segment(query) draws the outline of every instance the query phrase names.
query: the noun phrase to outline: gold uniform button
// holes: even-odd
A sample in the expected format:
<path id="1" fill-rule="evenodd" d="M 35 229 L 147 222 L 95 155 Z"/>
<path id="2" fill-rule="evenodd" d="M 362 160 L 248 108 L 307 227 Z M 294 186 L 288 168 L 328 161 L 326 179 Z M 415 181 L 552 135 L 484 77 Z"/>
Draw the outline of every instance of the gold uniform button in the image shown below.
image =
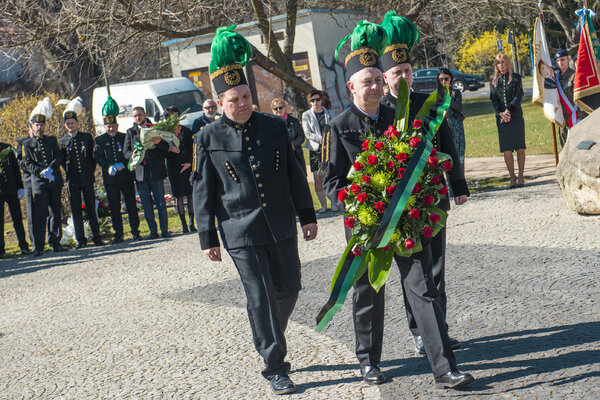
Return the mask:
<path id="1" fill-rule="evenodd" d="M 243 131 L 244 133 L 247 132 L 247 129 L 244 129 Z"/>
<path id="2" fill-rule="evenodd" d="M 258 186 L 260 188 L 264 187 L 263 186 L 262 183 L 259 183 Z"/>
<path id="3" fill-rule="evenodd" d="M 257 173 L 255 176 L 256 178 L 260 178 L 260 174 Z"/>
<path id="4" fill-rule="evenodd" d="M 255 158 L 254 156 L 250 156 L 249 158 L 252 162 Z"/>
<path id="5" fill-rule="evenodd" d="M 262 206 L 263 208 L 267 206 L 267 204 L 266 203 L 262 203 Z"/>
<path id="6" fill-rule="evenodd" d="M 254 163 L 252 166 L 253 169 L 256 169 L 257 167 L 256 163 L 255 165 Z"/>
<path id="7" fill-rule="evenodd" d="M 263 194 L 262 192 L 260 195 L 261 198 L 264 198 L 265 196 L 264 192 Z"/>
<path id="8" fill-rule="evenodd" d="M 250 147 L 248 147 L 247 150 L 250 151 L 253 149 Z"/>
<path id="9" fill-rule="evenodd" d="M 250 139 L 249 137 L 245 137 L 245 139 L 247 142 L 251 140 Z"/>

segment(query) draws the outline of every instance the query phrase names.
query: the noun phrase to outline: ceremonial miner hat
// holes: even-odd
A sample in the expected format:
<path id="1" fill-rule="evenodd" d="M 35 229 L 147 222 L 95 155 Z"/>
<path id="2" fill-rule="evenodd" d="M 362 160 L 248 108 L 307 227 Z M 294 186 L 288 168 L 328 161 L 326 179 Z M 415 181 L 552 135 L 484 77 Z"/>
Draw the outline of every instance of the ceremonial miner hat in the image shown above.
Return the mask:
<path id="1" fill-rule="evenodd" d="M 379 60 L 379 56 L 387 41 L 385 31 L 378 25 L 361 19 L 351 34 L 345 37 L 338 43 L 335 53 L 335 58 L 337 62 L 339 50 L 349 38 L 351 41 L 351 52 L 346 56 L 345 63 L 345 68 L 349 77 L 353 76 L 357 72 L 365 68 L 376 68 L 381 70 L 381 66 Z"/>
<path id="2" fill-rule="evenodd" d="M 252 55 L 252 49 L 250 43 L 241 35 L 235 32 L 236 24 L 227 27 L 222 27 L 217 29 L 216 33 L 211 46 L 211 61 L 209 67 L 210 77 L 217 93 L 220 94 L 239 85 L 248 84 L 242 68 L 247 64 Z"/>
<path id="3" fill-rule="evenodd" d="M 397 15 L 395 11 L 388 11 L 385 15 L 383 20 L 380 26 L 386 31 L 388 41 L 381 57 L 381 63 L 384 71 L 388 70 L 396 65 L 404 63 L 410 63 L 409 53 L 413 45 L 419 41 L 419 32 L 413 23 L 407 18 Z"/>
<path id="4" fill-rule="evenodd" d="M 42 100 L 38 102 L 38 103 L 32 112 L 30 116 L 30 121 L 33 125 L 33 123 L 46 123 L 46 120 L 52 116 L 52 106 L 48 97 L 47 97 Z"/>
<path id="5" fill-rule="evenodd" d="M 554 59 L 557 59 L 562 57 L 569 56 L 568 51 L 564 49 L 560 49 L 558 50 L 557 50 L 554 56 Z"/>
<path id="6" fill-rule="evenodd" d="M 77 97 L 72 100 L 67 104 L 64 113 L 63 111 L 64 122 L 69 119 L 73 119 L 78 120 L 78 116 L 82 113 L 83 109 L 82 101 L 81 97 Z"/>
<path id="7" fill-rule="evenodd" d="M 114 124 L 118 123 L 116 118 L 119 114 L 119 109 L 118 105 L 114 99 L 109 95 L 107 100 L 104 105 L 102 109 L 102 113 L 103 117 L 104 125 Z"/>

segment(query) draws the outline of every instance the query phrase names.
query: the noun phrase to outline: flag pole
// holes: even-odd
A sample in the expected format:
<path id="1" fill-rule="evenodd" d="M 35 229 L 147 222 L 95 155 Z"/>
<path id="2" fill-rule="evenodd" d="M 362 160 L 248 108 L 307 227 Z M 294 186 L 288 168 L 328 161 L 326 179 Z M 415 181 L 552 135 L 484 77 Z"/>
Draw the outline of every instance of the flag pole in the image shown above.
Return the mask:
<path id="1" fill-rule="evenodd" d="M 556 135 L 555 123 L 553 121 L 552 124 L 552 132 L 554 149 L 555 163 L 556 167 L 558 163 L 558 161 L 557 144 Z"/>

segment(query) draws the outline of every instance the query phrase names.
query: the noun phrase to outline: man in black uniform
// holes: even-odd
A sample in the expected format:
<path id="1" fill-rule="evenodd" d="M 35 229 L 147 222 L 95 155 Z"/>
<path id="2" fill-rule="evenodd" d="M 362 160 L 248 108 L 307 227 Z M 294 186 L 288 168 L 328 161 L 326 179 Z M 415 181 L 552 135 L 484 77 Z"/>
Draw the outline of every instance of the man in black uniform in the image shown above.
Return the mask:
<path id="1" fill-rule="evenodd" d="M 387 32 L 389 42 L 382 56 L 383 75 L 391 91 L 379 101 L 395 109 L 398 91 L 398 87 L 401 77 L 405 79 L 409 88 L 412 84 L 413 78 L 409 53 L 414 43 L 418 40 L 419 34 L 416 28 L 409 19 L 398 16 L 392 11 L 387 13 L 382 25 Z M 434 138 L 433 143 L 436 150 L 450 155 L 453 163 L 452 170 L 448 173 L 452 189 L 455 196 L 455 204 L 460 205 L 466 203 L 469 192 L 464 175 L 464 171 L 454 144 L 452 133 L 446 120 L 444 120 Z M 439 299 L 445 320 L 447 300 L 445 285 L 445 267 L 446 229 L 444 226 L 436 236 L 431 239 L 431 249 L 433 260 L 433 278 L 440 295 Z M 425 355 L 425 348 L 410 305 L 406 297 L 406 290 L 404 293 L 405 306 L 410 330 L 413 335 L 415 343 L 415 348 L 421 355 Z M 409 126 L 410 126 L 419 110 L 429 96 L 426 94 L 410 91 Z M 450 210 L 450 203 L 447 196 L 440 201 L 438 207 L 447 212 Z M 459 342 L 451 338 L 452 347 L 456 348 L 460 346 Z M 406 262 L 412 262 L 407 258 L 398 258 Z"/>
<path id="2" fill-rule="evenodd" d="M 18 239 L 22 254 L 32 254 L 26 239 L 22 218 L 21 208 L 19 202 L 25 195 L 21 174 L 17 159 L 15 155 L 15 151 L 8 143 L 0 143 L 0 243 L 0 258 L 4 257 L 5 253 L 4 226 L 4 203 L 7 203 L 15 231 Z"/>
<path id="3" fill-rule="evenodd" d="M 23 143 L 23 168 L 30 174 L 32 191 L 32 221 L 34 236 L 34 256 L 42 256 L 45 242 L 46 225 L 48 217 L 48 207 L 50 207 L 55 217 L 51 221 L 48 240 L 55 252 L 67 250 L 60 243 L 61 235 L 61 221 L 62 209 L 61 204 L 62 176 L 59 168 L 63 160 L 63 154 L 59 147 L 56 137 L 44 135 L 46 115 L 34 109 L 30 122 L 34 136 Z"/>
<path id="4" fill-rule="evenodd" d="M 349 78 L 348 87 L 354 99 L 350 107 L 331 121 L 325 129 L 323 153 L 324 188 L 329 197 L 335 195 L 348 184 L 347 174 L 354 162 L 357 154 L 362 152 L 361 144 L 370 133 L 379 137 L 387 127 L 393 124 L 394 110 L 379 103 L 383 90 L 383 78 L 378 53 L 387 41 L 387 35 L 381 27 L 361 20 L 352 35 L 352 50 L 344 62 Z M 410 262 L 406 262 L 399 257 L 395 257 L 400 271 L 405 295 L 414 310 L 416 320 L 423 328 L 421 333 L 425 339 L 427 353 L 437 386 L 458 387 L 474 380 L 469 374 L 459 374 L 449 339 L 440 305 L 430 300 L 439 296 L 431 278 L 432 259 L 429 239 L 422 238 L 423 251 L 410 258 Z M 360 364 L 363 380 L 370 384 L 382 384 L 386 378 L 379 368 L 383 339 L 385 287 L 376 292 L 372 287 L 366 272 L 354 285 L 353 304 L 353 316 L 356 340 L 356 354 Z M 382 40 L 373 40 L 369 35 L 383 36 Z M 346 228 L 346 238 L 350 238 L 351 232 Z M 372 25 L 377 26 L 381 31 L 373 29 Z"/>
<path id="5" fill-rule="evenodd" d="M 127 161 L 122 152 L 126 135 L 118 131 L 117 116 L 119 112 L 118 106 L 110 95 L 102 110 L 103 114 L 104 127 L 106 132 L 96 138 L 96 146 L 94 154 L 95 161 L 101 166 L 104 185 L 107 194 L 112 223 L 115 234 L 112 243 L 117 244 L 123 242 L 123 226 L 121 212 L 121 192 L 125 201 L 132 234 L 134 240 L 140 240 L 139 227 L 140 222 L 136 203 L 133 176 L 127 167 Z"/>
<path id="6" fill-rule="evenodd" d="M 59 145 L 63 153 L 63 162 L 66 173 L 67 185 L 78 249 L 86 246 L 87 240 L 85 234 L 82 207 L 82 194 L 93 237 L 93 241 L 96 246 L 100 246 L 104 244 L 100 235 L 98 217 L 95 209 L 96 204 L 94 187 L 96 163 L 93 157 L 94 145 L 94 140 L 91 134 L 79 131 L 78 117 L 76 111 L 66 110 L 64 114 L 64 126 L 68 133 L 59 140 Z"/>
<path id="7" fill-rule="evenodd" d="M 34 136 L 32 129 L 30 125 L 27 136 L 22 137 L 17 140 L 17 159 L 23 175 L 24 194 L 26 209 L 26 215 L 28 231 L 28 235 L 32 244 L 34 241 L 32 219 L 33 215 L 32 204 L 33 199 L 31 185 L 31 175 L 24 167 L 23 161 L 24 157 L 24 148 L 23 144 L 28 140 Z"/>
<path id="8" fill-rule="evenodd" d="M 300 267 L 297 245 L 296 213 L 299 218 L 305 240 L 315 239 L 317 232 L 316 218 L 305 174 L 294 154 L 285 125 L 279 117 L 252 111 L 252 97 L 240 63 L 250 59 L 251 47 L 243 37 L 233 31 L 234 26 L 218 29 L 212 45 L 212 54 L 226 55 L 224 48 L 244 49 L 244 53 L 211 61 L 210 71 L 212 81 L 219 96 L 218 102 L 224 112 L 221 118 L 203 128 L 201 134 L 196 135 L 193 180 L 194 208 L 201 248 L 212 261 L 222 261 L 215 223 L 216 218 L 224 247 L 229 253 L 240 275 L 247 299 L 247 309 L 255 347 L 263 358 L 266 367 L 262 373 L 276 394 L 292 393 L 297 389 L 289 377 L 290 365 L 285 360 L 287 350 L 284 332 L 301 288 Z"/>
<path id="9" fill-rule="evenodd" d="M 563 91 L 571 105 L 577 110 L 578 117 L 583 117 L 583 113 L 582 110 L 578 109 L 573 100 L 574 82 L 575 72 L 569 65 L 571 58 L 565 49 L 560 49 L 555 52 L 554 58 L 559 69 L 558 83 L 560 84 Z M 566 142 L 569 130 L 567 122 L 569 119 L 569 115 L 565 107 L 562 107 L 565 121 L 565 127 L 559 127 L 559 140 L 562 147 L 565 143 Z"/>

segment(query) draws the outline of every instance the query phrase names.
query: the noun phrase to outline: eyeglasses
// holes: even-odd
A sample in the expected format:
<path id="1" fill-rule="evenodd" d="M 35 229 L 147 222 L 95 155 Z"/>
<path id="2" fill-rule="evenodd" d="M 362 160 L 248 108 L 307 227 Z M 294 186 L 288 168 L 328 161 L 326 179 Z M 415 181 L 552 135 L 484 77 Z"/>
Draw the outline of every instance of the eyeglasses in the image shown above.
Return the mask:
<path id="1" fill-rule="evenodd" d="M 278 106 L 280 107 L 273 107 L 274 112 L 275 111 L 279 111 L 284 109 L 284 107 L 282 106 Z"/>
<path id="2" fill-rule="evenodd" d="M 311 104 L 312 102 L 316 102 L 321 101 L 321 98 L 314 98 L 310 99 Z"/>
<path id="3" fill-rule="evenodd" d="M 450 78 L 448 77 L 441 77 L 438 79 L 442 82 L 450 81 Z"/>
<path id="4" fill-rule="evenodd" d="M 209 106 L 202 107 L 205 109 L 216 109 L 217 107 L 213 105 Z"/>

